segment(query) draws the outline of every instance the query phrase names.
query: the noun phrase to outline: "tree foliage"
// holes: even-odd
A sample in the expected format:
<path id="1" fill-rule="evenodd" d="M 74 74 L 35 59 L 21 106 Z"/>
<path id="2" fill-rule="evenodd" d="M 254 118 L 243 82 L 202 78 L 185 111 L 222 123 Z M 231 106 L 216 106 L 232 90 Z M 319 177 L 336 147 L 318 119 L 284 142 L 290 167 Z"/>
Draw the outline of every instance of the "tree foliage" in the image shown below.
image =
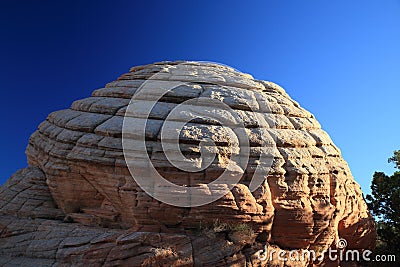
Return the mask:
<path id="1" fill-rule="evenodd" d="M 390 158 L 388 160 L 389 163 L 393 163 L 395 164 L 397 169 L 400 169 L 400 150 L 398 151 L 394 151 L 394 155 Z"/>
<path id="2" fill-rule="evenodd" d="M 394 174 L 389 176 L 382 172 L 376 172 L 373 176 L 371 187 L 372 195 L 367 195 L 366 198 L 368 206 L 377 221 L 378 241 L 378 250 L 382 253 L 400 255 L 400 170 L 400 151 L 395 151 L 393 157 L 389 158 L 389 163 L 394 163 L 397 169 Z"/>

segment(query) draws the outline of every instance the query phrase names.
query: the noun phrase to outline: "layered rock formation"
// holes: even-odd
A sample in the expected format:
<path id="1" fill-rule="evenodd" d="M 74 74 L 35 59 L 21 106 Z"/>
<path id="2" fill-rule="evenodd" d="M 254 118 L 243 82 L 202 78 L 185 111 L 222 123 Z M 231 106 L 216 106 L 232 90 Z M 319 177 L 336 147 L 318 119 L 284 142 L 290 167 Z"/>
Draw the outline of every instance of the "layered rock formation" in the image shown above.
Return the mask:
<path id="1" fill-rule="evenodd" d="M 307 260 L 300 263 L 280 262 L 276 260 L 261 261 L 254 255 L 267 242 L 278 250 L 311 249 L 320 252 L 336 244 L 339 238 L 346 238 L 350 249 L 371 249 L 375 243 L 375 225 L 363 199 L 362 194 L 339 150 L 320 126 L 315 117 L 290 98 L 282 88 L 270 82 L 256 80 L 231 68 L 211 63 L 185 62 L 164 62 L 134 68 L 103 88 L 94 91 L 91 97 L 73 102 L 70 108 L 50 114 L 31 137 L 26 151 L 29 167 L 18 172 L 0 189 L 0 265 L 49 265 L 56 264 L 73 265 L 188 266 L 271 266 L 273 261 L 280 266 L 301 266 L 328 264 L 327 260 L 320 262 Z M 223 126 L 215 121 L 194 117 L 184 126 L 179 137 L 182 154 L 188 159 L 198 159 L 200 155 L 199 145 L 205 137 L 214 141 L 217 154 L 208 168 L 197 172 L 188 172 L 175 167 L 169 162 L 161 145 L 160 130 L 169 114 L 179 104 L 190 99 L 205 98 L 222 102 L 235 111 L 241 120 L 249 141 L 250 153 L 247 168 L 240 168 L 242 176 L 239 183 L 220 199 L 209 204 L 197 207 L 175 207 L 152 198 L 135 182 L 127 166 L 122 145 L 123 123 L 128 105 L 139 88 L 155 75 L 158 80 L 183 82 L 162 96 L 147 118 L 138 107 L 132 116 L 147 121 L 145 137 L 147 152 L 152 163 L 162 176 L 173 183 L 192 187 L 199 186 L 212 191 L 208 184 L 217 178 L 227 167 L 236 150 L 231 148 L 232 143 Z M 253 191 L 250 186 L 255 170 L 265 162 L 260 162 L 260 151 L 266 147 L 272 152 L 271 163 L 261 185 Z M 237 238 L 242 230 L 247 229 L 249 238 Z M 152 94 L 147 94 L 140 102 L 153 101 Z M 259 123 L 260 116 L 270 123 L 267 128 Z"/>

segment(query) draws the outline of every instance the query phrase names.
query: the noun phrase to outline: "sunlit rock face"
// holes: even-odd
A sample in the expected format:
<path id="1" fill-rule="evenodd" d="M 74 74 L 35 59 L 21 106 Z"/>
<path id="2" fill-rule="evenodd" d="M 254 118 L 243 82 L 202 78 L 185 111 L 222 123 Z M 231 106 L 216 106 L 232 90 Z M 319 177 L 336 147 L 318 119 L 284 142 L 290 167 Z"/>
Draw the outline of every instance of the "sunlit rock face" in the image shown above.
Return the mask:
<path id="1" fill-rule="evenodd" d="M 368 211 L 361 192 L 340 152 L 312 114 L 302 108 L 279 86 L 271 82 L 256 80 L 250 75 L 216 63 L 183 62 L 164 62 L 136 67 L 104 87 L 94 91 L 91 97 L 76 101 L 67 109 L 51 113 L 31 137 L 26 152 L 30 167 L 16 174 L 0 190 L 0 212 L 5 215 L 0 220 L 6 234 L 0 241 L 0 250 L 7 251 L 7 245 L 16 242 L 13 232 L 30 224 L 33 229 L 47 223 L 46 229 L 51 232 L 62 224 L 66 234 L 50 236 L 60 244 L 64 244 L 73 227 L 80 230 L 88 239 L 81 244 L 72 237 L 75 251 L 87 255 L 88 263 L 96 263 L 93 240 L 106 232 L 111 238 L 104 238 L 99 262 L 121 262 L 128 258 L 135 264 L 160 260 L 176 266 L 196 263 L 231 265 L 235 262 L 260 264 L 268 267 L 268 262 L 259 262 L 254 255 L 258 245 L 268 242 L 279 249 L 310 249 L 321 251 L 335 245 L 339 238 L 345 238 L 350 249 L 367 249 L 375 246 L 375 224 Z M 220 198 L 206 205 L 183 207 L 166 204 L 146 193 L 132 176 L 147 175 L 141 168 L 130 168 L 123 145 L 124 119 L 129 110 L 129 117 L 139 121 L 132 125 L 131 141 L 145 141 L 145 155 L 131 151 L 134 165 L 147 156 L 158 173 L 169 182 L 185 187 L 197 187 L 207 194 L 212 195 L 222 188 L 227 192 Z M 255 241 L 251 241 L 251 250 L 245 243 L 218 236 L 213 241 L 203 236 L 193 236 L 193 232 L 217 221 L 230 224 L 246 224 L 254 230 Z M 178 135 L 180 152 L 190 164 L 198 165 L 199 171 L 188 171 L 178 167 L 166 155 L 161 132 L 164 124 L 172 122 L 186 121 Z M 23 258 L 47 258 L 49 263 L 73 263 L 74 255 L 69 249 L 49 248 L 50 254 L 44 257 L 40 248 L 28 244 Z M 137 250 L 127 251 L 125 256 L 109 253 L 114 249 L 138 243 L 150 250 L 141 259 Z M 241 126 L 249 145 L 244 147 L 233 139 L 225 123 Z M 228 168 L 239 176 L 239 183 L 232 187 L 224 182 L 211 185 Z M 159 81 L 158 86 L 136 98 L 132 107 L 132 100 L 148 81 Z M 203 151 L 214 152 L 210 165 L 202 168 Z M 164 85 L 170 83 L 176 85 L 159 99 L 155 97 Z M 176 251 L 155 255 L 151 249 L 168 246 Z M 145 135 L 135 135 L 135 125 L 145 120 Z M 212 113 L 215 119 L 196 116 L 199 109 Z M 256 188 L 251 184 L 261 167 L 261 179 Z M 30 205 L 30 195 L 40 195 L 42 200 Z M 246 164 L 236 155 L 247 148 Z M 27 240 L 33 244 L 39 239 L 33 230 Z M 182 104 L 185 109 L 171 118 L 170 113 Z M 150 102 L 156 103 L 149 114 L 142 112 Z M 152 191 L 169 192 L 157 182 Z M 203 246 L 214 246 L 215 251 L 207 256 Z M 16 214 L 21 218 L 19 223 L 7 224 Z M 226 104 L 227 110 L 213 105 L 214 101 Z M 201 146 L 204 139 L 212 142 L 211 146 Z M 156 238 L 155 244 L 150 244 L 147 238 Z M 305 261 L 297 266 L 307 266 L 311 261 Z M 60 217 L 70 224 L 60 223 Z M 136 231 L 135 236 L 127 234 Z"/>

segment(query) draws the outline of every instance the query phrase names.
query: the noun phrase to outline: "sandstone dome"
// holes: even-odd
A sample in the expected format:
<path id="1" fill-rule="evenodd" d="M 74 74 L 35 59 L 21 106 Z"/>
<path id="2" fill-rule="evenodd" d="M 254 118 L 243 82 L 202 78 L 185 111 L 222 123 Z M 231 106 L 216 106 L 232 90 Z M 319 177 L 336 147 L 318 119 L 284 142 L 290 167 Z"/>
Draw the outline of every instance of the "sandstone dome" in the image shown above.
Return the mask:
<path id="1" fill-rule="evenodd" d="M 31 137 L 26 152 L 30 167 L 42 173 L 54 201 L 67 220 L 82 225 L 107 229 L 126 229 L 142 232 L 189 234 L 195 229 L 218 221 L 233 224 L 246 223 L 253 229 L 258 241 L 267 242 L 283 249 L 326 249 L 342 238 L 347 239 L 349 248 L 364 249 L 373 247 L 375 242 L 375 225 L 363 199 L 360 187 L 353 179 L 350 169 L 337 148 L 312 114 L 301 107 L 279 86 L 271 82 L 258 80 L 227 66 L 211 63 L 182 61 L 178 62 L 162 62 L 133 68 L 103 88 L 95 90 L 91 97 L 75 101 L 70 108 L 51 113 Z M 192 206 L 173 206 L 151 196 L 131 177 L 141 170 L 129 168 L 123 146 L 124 122 L 135 94 L 149 81 L 174 83 L 173 88 L 156 97 L 160 88 L 154 88 L 135 100 L 137 105 L 131 110 L 130 117 L 145 122 L 144 135 L 131 134 L 131 139 L 145 140 L 146 154 L 160 175 L 174 184 L 189 187 L 200 187 L 212 196 L 214 188 L 209 185 L 223 173 L 241 147 L 233 145 L 226 128 L 220 120 L 194 116 L 197 112 L 190 112 L 190 105 L 203 107 L 199 110 L 213 110 L 225 121 L 230 115 L 206 103 L 221 102 L 234 112 L 242 125 L 248 141 L 247 164 L 243 165 L 234 160 L 235 168 L 240 174 L 240 182 L 229 188 L 222 197 L 206 205 Z M 200 162 L 200 143 L 207 139 L 213 142 L 214 156 L 208 167 L 193 172 L 180 169 L 170 162 L 161 144 L 161 130 L 165 121 L 178 121 L 184 112 L 186 118 L 179 135 L 179 146 L 184 157 L 191 162 Z M 195 99 L 207 99 L 211 101 L 191 102 L 174 118 L 168 117 L 179 104 Z M 254 179 L 256 169 L 264 164 L 267 170 L 256 188 L 251 184 Z M 155 100 L 155 105 L 147 115 L 143 113 L 140 105 Z M 260 160 L 263 148 L 268 148 L 269 154 Z M 258 122 L 260 118 L 268 122 L 268 128 Z M 140 155 L 133 153 L 132 161 L 140 160 Z M 7 213 L 7 205 L 3 204 L 3 213 Z"/>

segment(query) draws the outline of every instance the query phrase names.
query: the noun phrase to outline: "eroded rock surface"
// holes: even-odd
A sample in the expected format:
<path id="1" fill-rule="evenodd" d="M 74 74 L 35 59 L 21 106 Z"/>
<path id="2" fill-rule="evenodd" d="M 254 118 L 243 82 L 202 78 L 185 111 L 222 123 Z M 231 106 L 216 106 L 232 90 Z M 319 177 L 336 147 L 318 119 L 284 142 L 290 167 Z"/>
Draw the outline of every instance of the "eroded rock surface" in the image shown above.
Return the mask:
<path id="1" fill-rule="evenodd" d="M 231 68 L 215 64 L 191 62 L 163 62 L 134 68 L 116 80 L 93 92 L 91 97 L 74 102 L 69 109 L 52 112 L 31 137 L 26 151 L 29 167 L 16 173 L 0 190 L 0 265 L 74 265 L 187 266 L 272 266 L 271 261 L 259 261 L 255 254 L 267 242 L 279 250 L 310 249 L 321 251 L 335 245 L 339 238 L 346 238 L 350 249 L 371 249 L 375 244 L 375 225 L 363 199 L 361 192 L 340 152 L 312 114 L 302 108 L 279 86 L 270 82 L 256 80 Z M 194 117 L 182 130 L 180 137 L 182 154 L 189 158 L 199 157 L 199 144 L 205 137 L 215 141 L 218 153 L 210 167 L 200 172 L 186 172 L 176 168 L 168 161 L 160 144 L 160 130 L 166 118 L 177 105 L 189 99 L 208 98 L 223 102 L 235 111 L 242 120 L 250 143 L 250 158 L 240 183 L 221 199 L 200 207 L 182 208 L 164 204 L 147 195 L 134 181 L 127 167 L 122 148 L 122 124 L 127 107 L 136 90 L 156 73 L 159 80 L 185 82 L 163 96 L 152 110 L 148 119 L 138 107 L 133 117 L 146 120 L 146 145 L 150 159 L 162 176 L 178 185 L 201 186 L 208 190 L 207 184 L 217 178 L 224 170 L 233 152 L 228 149 L 231 143 L 221 125 L 212 121 Z M 274 149 L 272 164 L 260 187 L 251 193 L 249 185 L 256 168 L 264 163 L 259 161 L 260 150 L 267 146 Z M 213 235 L 206 235 L 204 230 L 217 221 L 231 225 L 246 224 L 254 233 L 254 238 L 242 243 L 227 230 L 216 230 Z M 257 116 L 265 117 L 272 125 L 267 129 L 258 123 Z M 306 261 L 292 266 L 303 266 L 322 263 Z M 139 102 L 153 101 L 152 95 L 148 94 Z M 274 260 L 276 266 L 291 266 L 287 263 Z M 176 73 L 176 69 L 183 64 L 185 72 Z"/>

